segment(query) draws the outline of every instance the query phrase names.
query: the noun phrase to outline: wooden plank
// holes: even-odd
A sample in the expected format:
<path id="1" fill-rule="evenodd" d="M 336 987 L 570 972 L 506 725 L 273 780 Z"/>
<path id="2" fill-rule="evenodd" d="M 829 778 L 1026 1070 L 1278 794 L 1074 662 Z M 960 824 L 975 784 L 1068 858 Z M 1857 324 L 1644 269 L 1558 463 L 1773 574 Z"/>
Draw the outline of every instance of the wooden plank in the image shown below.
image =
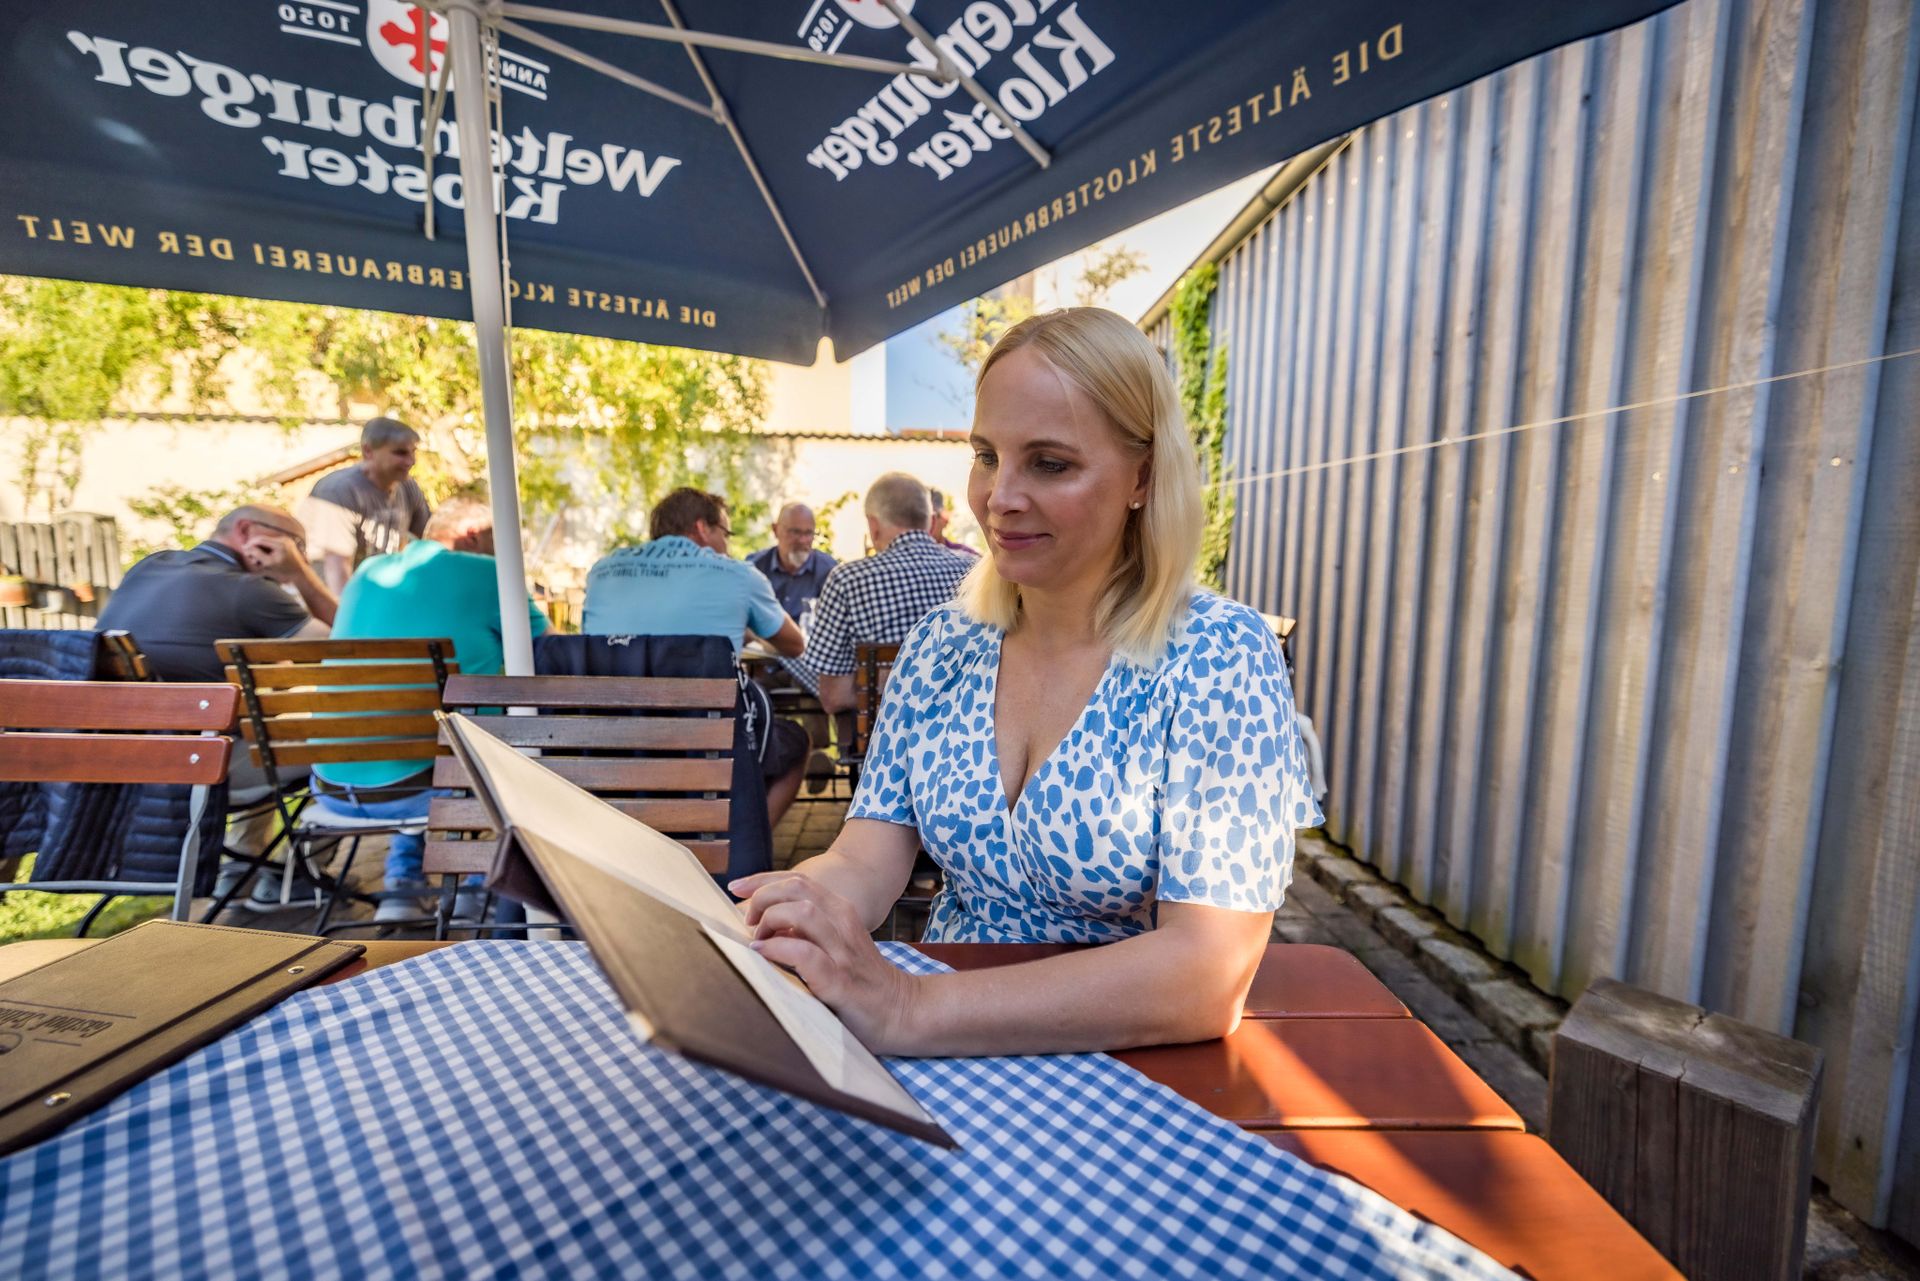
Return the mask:
<path id="1" fill-rule="evenodd" d="M 446 750 L 433 738 L 386 738 L 334 743 L 315 741 L 284 743 L 276 737 L 272 745 L 276 765 L 284 766 L 367 761 L 428 760 Z"/>
<path id="2" fill-rule="evenodd" d="M 212 784 L 225 779 L 233 740 L 222 736 L 130 735 L 28 733 L 0 731 L 0 779 L 20 782 L 139 783 Z"/>
<path id="3" fill-rule="evenodd" d="M 537 676 L 530 677 L 466 676 L 456 684 L 450 680 L 446 700 L 449 707 L 518 706 L 564 709 L 703 710 L 732 711 L 736 705 L 739 689 L 731 679 Z"/>
<path id="4" fill-rule="evenodd" d="M 690 800 L 684 799 L 640 800 L 612 798 L 608 802 L 622 812 L 662 832 L 673 833 L 723 832 L 729 827 L 730 802 L 726 800 Z M 472 798 L 434 798 L 434 826 L 472 830 L 487 830 L 492 822 L 482 802 Z"/>
<path id="5" fill-rule="evenodd" d="M 531 748 L 726 751 L 734 746 L 734 717 L 627 717 L 600 715 L 575 717 L 543 714 L 535 716 L 484 716 L 471 718 L 490 733 L 513 746 Z"/>
<path id="6" fill-rule="evenodd" d="M 1284 1018 L 1245 1021 L 1225 1038 L 1193 1044 L 1120 1051 L 1114 1057 L 1224 1118 L 1251 1129 L 1525 1129 L 1521 1118 L 1422 1023 L 1412 1018 Z"/>
<path id="7" fill-rule="evenodd" d="M 1681 1275 L 1600 1197 L 1540 1137 L 1509 1132 L 1414 1132 L 1301 1130 L 1265 1133 L 1262 1137 L 1295 1156 L 1358 1183 L 1460 1238 L 1520 1276 L 1541 1279 L 1605 1278 L 1609 1281 L 1679 1281 Z"/>
<path id="8" fill-rule="evenodd" d="M 314 688 L 344 686 L 387 686 L 430 685 L 437 689 L 437 674 L 431 663 L 423 661 L 398 663 L 369 662 L 365 663 L 261 665 L 252 665 L 252 679 L 257 689 Z M 237 685 L 241 682 L 237 667 L 229 666 L 225 670 L 228 679 Z M 458 671 L 457 664 L 448 662 L 445 669 L 450 673 Z"/>
<path id="9" fill-rule="evenodd" d="M 7 680 L 0 682 L 0 729 L 35 729 L 146 731 L 226 731 L 232 727 L 238 704 L 238 691 L 229 685 Z"/>
<path id="10" fill-rule="evenodd" d="M 301 741 L 310 738 L 405 737 L 433 738 L 438 734 L 439 724 L 432 715 L 403 712 L 390 714 L 330 716 L 279 716 L 269 721 L 271 738 L 275 743 Z M 241 724 L 242 735 L 250 741 L 257 737 L 255 727 L 250 717 Z"/>
<path id="11" fill-rule="evenodd" d="M 225 662 L 234 662 L 240 652 L 255 664 L 280 663 L 316 663 L 328 660 L 400 659 L 425 660 L 428 656 L 428 645 L 439 644 L 444 659 L 451 661 L 456 657 L 454 644 L 449 638 L 268 640 L 231 638 L 215 642 L 216 651 Z"/>
<path id="12" fill-rule="evenodd" d="M 1639 988 L 1602 979 L 1577 1002 L 1555 1037 L 1549 1132 L 1555 1147 L 1683 1273 L 1696 1281 L 1800 1277 L 1811 1182 L 1813 1123 L 1823 1065 L 1818 1049 Z"/>
<path id="13" fill-rule="evenodd" d="M 426 842 L 422 858 L 424 873 L 429 876 L 454 875 L 485 875 L 491 872 L 497 841 L 490 837 L 481 839 L 461 840 L 430 837 Z M 693 840 L 681 842 L 709 873 L 722 876 L 728 870 L 729 842 L 725 840 Z"/>
<path id="14" fill-rule="evenodd" d="M 623 792 L 727 792 L 731 789 L 733 766 L 731 759 L 566 757 L 543 754 L 538 763 L 574 784 L 598 795 Z M 442 757 L 435 762 L 434 787 L 470 787 L 470 781 L 458 758 Z"/>
<path id="15" fill-rule="evenodd" d="M 365 712 L 438 710 L 441 705 L 439 689 L 433 687 L 395 689 L 368 689 L 336 688 L 324 690 L 264 691 L 257 697 L 263 713 L 271 717 L 294 713 L 337 715 Z"/>

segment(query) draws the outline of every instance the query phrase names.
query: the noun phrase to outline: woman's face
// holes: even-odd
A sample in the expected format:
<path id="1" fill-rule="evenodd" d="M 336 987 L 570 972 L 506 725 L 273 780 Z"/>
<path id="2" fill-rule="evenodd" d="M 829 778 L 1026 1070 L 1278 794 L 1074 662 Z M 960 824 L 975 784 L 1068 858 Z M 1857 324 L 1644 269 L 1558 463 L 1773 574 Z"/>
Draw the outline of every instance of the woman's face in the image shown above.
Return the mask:
<path id="1" fill-rule="evenodd" d="M 1130 444 L 1094 403 L 1031 347 L 1023 347 L 995 362 L 979 389 L 971 438 L 974 455 L 968 493 L 971 510 L 988 537 L 995 568 L 1001 577 L 1024 588 L 1051 591 L 1093 587 L 1104 580 L 1119 555 L 1131 503 L 1145 501 L 1148 469 L 1145 454 Z"/>

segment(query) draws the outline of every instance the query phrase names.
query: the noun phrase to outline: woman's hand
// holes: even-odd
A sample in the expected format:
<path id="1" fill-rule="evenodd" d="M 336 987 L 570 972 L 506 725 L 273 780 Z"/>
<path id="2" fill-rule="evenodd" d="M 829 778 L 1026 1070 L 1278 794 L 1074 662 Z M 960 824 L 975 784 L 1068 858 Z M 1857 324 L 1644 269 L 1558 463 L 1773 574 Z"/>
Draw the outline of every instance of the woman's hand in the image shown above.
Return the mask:
<path id="1" fill-rule="evenodd" d="M 795 971 L 818 999 L 830 1007 L 868 1048 L 879 1054 L 915 1053 L 912 1030 L 921 984 L 886 960 L 873 942 L 852 902 L 811 878 L 791 872 L 771 872 L 730 882 L 729 890 L 745 900 L 746 925 L 753 930 L 753 947 L 769 960 Z"/>

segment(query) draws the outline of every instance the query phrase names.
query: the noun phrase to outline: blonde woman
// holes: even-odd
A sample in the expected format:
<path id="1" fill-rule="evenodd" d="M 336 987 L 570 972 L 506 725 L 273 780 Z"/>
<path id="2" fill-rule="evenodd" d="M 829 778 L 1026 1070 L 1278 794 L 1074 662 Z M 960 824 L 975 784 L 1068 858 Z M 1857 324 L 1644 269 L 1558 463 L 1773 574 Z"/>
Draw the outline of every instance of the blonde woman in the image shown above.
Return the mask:
<path id="1" fill-rule="evenodd" d="M 1203 519 L 1197 466 L 1165 364 L 1140 332 L 1113 312 L 1077 307 L 1036 316 L 1010 329 L 990 353 L 977 382 L 969 504 L 991 547 L 950 604 L 934 611 L 909 635 L 893 673 L 849 820 L 830 849 L 793 870 L 736 881 L 762 954 L 793 969 L 878 1053 L 972 1055 L 1103 1050 L 1218 1037 L 1234 1027 L 1291 872 L 1294 828 L 1318 823 L 1277 641 L 1256 612 L 1193 585 Z M 880 956 L 869 936 L 901 893 L 923 846 L 945 873 L 926 933 L 929 941 L 1111 943 L 1018 966 L 925 977 L 906 976 Z"/>

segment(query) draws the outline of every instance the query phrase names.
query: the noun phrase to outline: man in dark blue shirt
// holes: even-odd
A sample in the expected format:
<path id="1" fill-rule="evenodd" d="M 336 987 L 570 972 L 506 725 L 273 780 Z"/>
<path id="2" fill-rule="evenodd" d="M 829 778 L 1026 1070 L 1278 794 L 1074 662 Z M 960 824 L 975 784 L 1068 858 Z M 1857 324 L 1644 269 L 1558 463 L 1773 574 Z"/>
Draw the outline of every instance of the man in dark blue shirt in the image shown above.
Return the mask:
<path id="1" fill-rule="evenodd" d="M 748 563 L 765 575 L 772 585 L 776 597 L 789 616 L 805 630 L 812 607 L 828 574 L 837 563 L 832 557 L 813 549 L 816 528 L 814 513 L 803 504 L 791 503 L 782 508 L 773 526 L 776 544 L 746 558 Z"/>

